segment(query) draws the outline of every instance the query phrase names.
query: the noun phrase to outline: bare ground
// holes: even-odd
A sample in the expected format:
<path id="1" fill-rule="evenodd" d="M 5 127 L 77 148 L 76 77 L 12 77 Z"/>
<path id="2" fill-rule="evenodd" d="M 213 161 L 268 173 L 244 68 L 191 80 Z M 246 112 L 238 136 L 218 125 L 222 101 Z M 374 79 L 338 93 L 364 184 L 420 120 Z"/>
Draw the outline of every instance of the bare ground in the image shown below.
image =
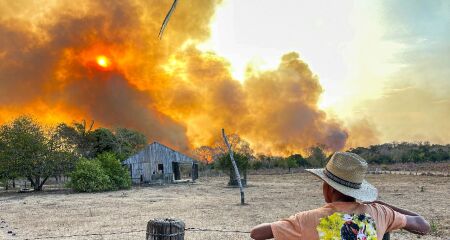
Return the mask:
<path id="1" fill-rule="evenodd" d="M 227 178 L 223 177 L 202 178 L 196 183 L 146 187 L 136 187 L 131 190 L 89 194 L 80 194 L 63 191 L 24 194 L 10 193 L 0 193 L 0 239 L 48 239 L 52 237 L 59 239 L 145 239 L 146 224 L 149 219 L 171 217 L 183 219 L 187 227 L 249 231 L 253 225 L 265 222 L 271 222 L 291 215 L 297 212 L 318 207 L 324 204 L 321 193 L 321 182 L 314 177 L 304 173 L 278 175 L 249 175 L 249 185 L 245 190 L 247 206 L 239 206 L 239 189 L 226 187 Z M 449 177 L 396 175 L 369 175 L 369 179 L 379 190 L 381 199 L 424 215 L 433 224 L 433 234 L 420 239 L 450 239 L 450 210 L 449 206 L 450 192 Z M 249 239 L 249 235 L 240 233 L 200 232 L 187 231 L 185 239 Z M 391 235 L 391 239 L 418 239 L 415 235 L 399 230 Z M 112 235 L 101 235 L 79 236 L 80 234 L 117 233 Z M 12 231 L 15 236 L 6 231 Z"/>

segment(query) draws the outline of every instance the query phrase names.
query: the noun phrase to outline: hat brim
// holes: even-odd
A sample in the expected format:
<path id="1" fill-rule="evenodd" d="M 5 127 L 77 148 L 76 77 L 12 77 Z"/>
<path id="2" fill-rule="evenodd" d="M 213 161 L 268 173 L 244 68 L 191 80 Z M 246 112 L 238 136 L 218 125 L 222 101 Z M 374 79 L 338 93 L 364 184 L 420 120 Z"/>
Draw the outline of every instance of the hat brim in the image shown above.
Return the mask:
<path id="1" fill-rule="evenodd" d="M 358 189 L 348 187 L 340 184 L 327 177 L 324 173 L 324 169 L 322 168 L 320 169 L 304 169 L 308 172 L 318 177 L 324 181 L 336 190 L 340 192 L 345 195 L 353 197 L 356 199 L 363 201 L 371 202 L 376 200 L 377 198 L 378 192 L 376 188 L 372 185 L 366 181 L 364 179 L 363 181 L 360 188 Z"/>

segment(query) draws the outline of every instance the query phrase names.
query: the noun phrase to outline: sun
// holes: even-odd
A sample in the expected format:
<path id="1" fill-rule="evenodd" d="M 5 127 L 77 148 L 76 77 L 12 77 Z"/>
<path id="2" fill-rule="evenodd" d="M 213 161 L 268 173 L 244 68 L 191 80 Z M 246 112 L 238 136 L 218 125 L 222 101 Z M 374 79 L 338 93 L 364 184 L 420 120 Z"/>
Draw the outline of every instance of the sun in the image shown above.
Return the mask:
<path id="1" fill-rule="evenodd" d="M 98 57 L 97 55 L 96 61 L 99 66 L 103 68 L 106 68 L 110 66 L 110 61 L 107 57 L 103 55 L 99 55 Z"/>

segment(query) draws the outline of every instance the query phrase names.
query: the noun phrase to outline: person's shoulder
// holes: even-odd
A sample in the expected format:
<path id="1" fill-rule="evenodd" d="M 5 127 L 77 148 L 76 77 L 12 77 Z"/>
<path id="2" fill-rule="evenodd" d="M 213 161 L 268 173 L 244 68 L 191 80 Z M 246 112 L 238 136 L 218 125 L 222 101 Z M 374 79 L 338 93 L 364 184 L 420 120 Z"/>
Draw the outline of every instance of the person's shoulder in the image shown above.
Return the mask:
<path id="1" fill-rule="evenodd" d="M 372 215 L 374 217 L 379 218 L 383 218 L 383 219 L 390 216 L 394 214 L 394 210 L 388 206 L 386 206 L 380 203 L 374 202 L 370 202 L 372 203 L 364 203 L 364 205 L 366 210 L 365 211 Z"/>
<path id="2" fill-rule="evenodd" d="M 363 203 L 363 205 L 367 208 L 371 209 L 373 211 L 377 211 L 386 212 L 387 208 L 388 209 L 390 208 L 382 204 L 375 202 L 371 202 L 369 203 Z"/>
<path id="3" fill-rule="evenodd" d="M 334 211 L 332 209 L 328 204 L 317 208 L 299 212 L 296 215 L 295 213 L 296 218 L 301 218 L 305 219 L 318 218 L 328 215 L 332 212 Z"/>
<path id="4" fill-rule="evenodd" d="M 304 211 L 301 213 L 308 214 L 313 214 L 322 212 L 327 211 L 329 211 L 331 209 L 330 204 L 326 204 L 320 207 Z"/>

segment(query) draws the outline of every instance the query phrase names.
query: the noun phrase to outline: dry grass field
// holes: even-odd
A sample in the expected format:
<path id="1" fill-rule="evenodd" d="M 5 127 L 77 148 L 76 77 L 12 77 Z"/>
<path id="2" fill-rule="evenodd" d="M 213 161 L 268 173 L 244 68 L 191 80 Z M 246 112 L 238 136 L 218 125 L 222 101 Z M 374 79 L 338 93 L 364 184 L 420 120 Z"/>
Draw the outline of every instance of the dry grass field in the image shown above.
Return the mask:
<path id="1" fill-rule="evenodd" d="M 10 239 L 63 239 L 145 239 L 146 224 L 149 219 L 169 217 L 183 219 L 188 227 L 249 231 L 255 224 L 274 221 L 300 211 L 318 207 L 324 203 L 321 194 L 321 181 L 305 173 L 277 175 L 249 175 L 249 185 L 245 190 L 247 205 L 239 206 L 239 189 L 226 187 L 227 178 L 223 177 L 202 178 L 194 184 L 183 184 L 147 187 L 136 187 L 131 190 L 90 194 L 80 194 L 63 191 L 24 194 L 12 193 L 0 193 L 0 231 L 0 238 Z M 433 234 L 420 239 L 449 239 L 450 233 L 450 183 L 447 177 L 394 175 L 369 175 L 369 181 L 379 188 L 381 199 L 420 213 L 432 222 Z M 186 232 L 186 239 L 249 239 L 249 234 L 206 232 Z M 415 235 L 403 231 L 393 232 L 391 239 L 418 239 Z M 62 237 L 62 235 L 81 235 L 99 233 L 119 233 L 113 235 L 101 235 Z M 7 231 L 11 231 L 17 235 L 8 234 Z M 120 233 L 132 231 L 132 233 Z"/>

